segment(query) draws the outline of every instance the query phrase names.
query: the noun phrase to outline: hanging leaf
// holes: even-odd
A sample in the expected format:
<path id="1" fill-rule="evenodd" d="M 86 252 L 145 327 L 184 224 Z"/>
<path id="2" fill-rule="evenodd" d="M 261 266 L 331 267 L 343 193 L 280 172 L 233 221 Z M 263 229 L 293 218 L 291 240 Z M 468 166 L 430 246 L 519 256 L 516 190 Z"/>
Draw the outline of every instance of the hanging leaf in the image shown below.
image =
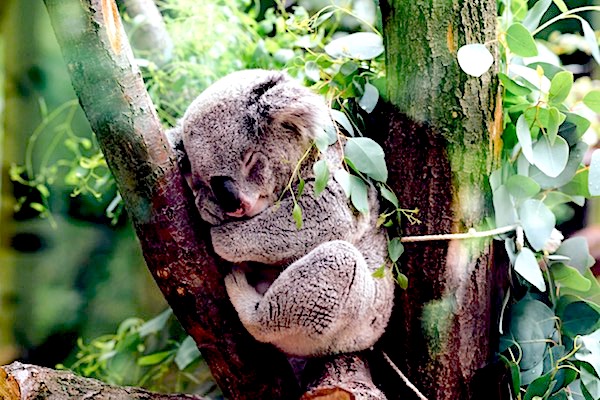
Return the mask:
<path id="1" fill-rule="evenodd" d="M 541 271 L 533 252 L 524 246 L 517 256 L 514 268 L 523 278 L 543 292 L 546 292 L 546 285 Z"/>
<path id="2" fill-rule="evenodd" d="M 404 251 L 404 249 L 403 245 L 398 237 L 394 238 L 388 242 L 388 252 L 390 259 L 393 263 L 397 262 L 397 261 Z"/>
<path id="3" fill-rule="evenodd" d="M 588 334 L 596 330 L 600 321 L 600 311 L 598 306 L 592 303 L 586 301 L 582 301 L 574 296 L 569 295 L 560 297 L 557 307 L 557 314 L 561 320 L 561 329 L 563 333 L 571 337 Z"/>
<path id="4" fill-rule="evenodd" d="M 293 209 L 292 212 L 292 216 L 296 224 L 296 229 L 301 229 L 302 227 L 302 212 L 301 208 L 298 203 L 294 203 Z"/>
<path id="5" fill-rule="evenodd" d="M 360 213 L 365 214 L 369 214 L 368 193 L 368 188 L 365 182 L 361 179 L 353 175 L 350 175 L 350 198 L 353 205 Z"/>
<path id="6" fill-rule="evenodd" d="M 552 78 L 549 93 L 549 97 L 548 99 L 550 104 L 558 105 L 562 103 L 567 97 L 573 85 L 573 76 L 572 72 L 568 71 L 560 71 Z"/>
<path id="7" fill-rule="evenodd" d="M 327 54 L 334 58 L 351 58 L 359 60 L 369 60 L 375 58 L 383 53 L 384 49 L 382 37 L 372 32 L 358 32 L 341 37 L 330 42 L 324 49 Z"/>
<path id="8" fill-rule="evenodd" d="M 563 171 L 559 176 L 552 178 L 546 175 L 535 166 L 531 166 L 529 169 L 529 176 L 537 182 L 538 182 L 543 190 L 554 188 L 561 187 L 571 182 L 579 169 L 584 156 L 587 150 L 588 146 L 585 142 L 580 142 L 570 149 L 568 162 Z"/>
<path id="9" fill-rule="evenodd" d="M 327 185 L 329 178 L 330 174 L 329 169 L 327 165 L 326 160 L 322 159 L 316 162 L 313 166 L 313 171 L 315 175 L 314 193 L 316 197 L 320 196 L 320 195 Z"/>
<path id="10" fill-rule="evenodd" d="M 332 109 L 331 108 L 330 112 L 333 119 L 337 123 L 342 126 L 342 127 L 349 135 L 354 136 L 354 130 L 352 125 L 350 121 L 346 115 L 342 112 L 338 110 Z"/>
<path id="11" fill-rule="evenodd" d="M 546 243 L 550 238 L 556 222 L 554 213 L 540 201 L 535 199 L 528 199 L 520 206 L 518 213 L 527 239 L 533 248 L 537 251 L 541 251 L 544 247 Z"/>
<path id="12" fill-rule="evenodd" d="M 363 137 L 349 138 L 345 146 L 344 153 L 346 158 L 361 172 L 367 175 L 377 181 L 386 182 L 388 174 L 387 167 L 385 162 L 383 149 L 376 142 L 369 138 Z"/>
<path id="13" fill-rule="evenodd" d="M 521 145 L 522 151 L 527 160 L 532 164 L 534 163 L 533 150 L 532 144 L 531 133 L 528 122 L 526 121 L 525 114 L 522 114 L 517 121 L 516 127 L 516 131 L 519 143 Z"/>
<path id="14" fill-rule="evenodd" d="M 371 113 L 374 109 L 379 99 L 379 92 L 376 87 L 367 82 L 364 87 L 364 91 L 363 96 L 359 99 L 358 103 L 360 107 L 368 113 Z"/>
<path id="15" fill-rule="evenodd" d="M 551 145 L 554 145 L 559 130 L 559 126 L 565 121 L 566 116 L 559 111 L 556 107 L 552 107 L 548 109 L 547 118 L 548 116 L 547 122 L 545 127 L 546 129 L 546 135 Z"/>
<path id="16" fill-rule="evenodd" d="M 520 56 L 525 57 L 532 57 L 538 55 L 538 51 L 535 42 L 528 29 L 520 23 L 514 23 L 507 29 L 506 36 L 507 44 L 511 51 Z"/>
<path id="17" fill-rule="evenodd" d="M 588 184 L 588 188 L 591 196 L 600 196 L 600 149 L 596 149 L 592 154 L 589 169 Z"/>
<path id="18" fill-rule="evenodd" d="M 482 44 L 471 44 L 460 47 L 457 53 L 457 58 L 460 68 L 467 74 L 475 77 L 479 77 L 489 70 L 494 61 L 493 57 L 489 50 Z"/>
<path id="19" fill-rule="evenodd" d="M 535 30 L 539 25 L 541 19 L 549 7 L 552 3 L 552 0 L 540 0 L 535 3 L 527 13 L 526 17 L 522 22 L 525 27 L 531 32 Z"/>
<path id="20" fill-rule="evenodd" d="M 559 136 L 556 137 L 554 144 L 551 144 L 549 139 L 545 136 L 542 136 L 535 144 L 533 147 L 534 164 L 546 175 L 552 178 L 558 177 L 564 170 L 567 164 L 569 157 L 569 146 L 565 139 Z"/>
<path id="21" fill-rule="evenodd" d="M 600 114 L 600 90 L 592 90 L 585 95 L 583 99 L 583 103 L 589 108 L 595 112 Z"/>
<path id="22" fill-rule="evenodd" d="M 158 332 L 164 328 L 169 318 L 172 314 L 172 310 L 173 309 L 169 308 L 152 319 L 146 322 L 140 327 L 139 332 L 140 336 L 144 337 L 150 334 Z"/>
<path id="23" fill-rule="evenodd" d="M 493 202 L 496 227 L 502 227 L 512 225 L 517 221 L 517 215 L 515 208 L 509 193 L 505 185 L 501 185 L 497 190 L 493 192 Z"/>
<path id="24" fill-rule="evenodd" d="M 379 184 L 379 186 L 380 192 L 383 198 L 387 200 L 393 205 L 397 208 L 399 207 L 399 203 L 396 195 L 391 191 L 381 184 Z"/>
<path id="25" fill-rule="evenodd" d="M 351 176 L 346 170 L 342 169 L 339 169 L 334 172 L 334 178 L 340 185 L 344 191 L 347 197 L 350 198 L 351 194 Z"/>
<path id="26" fill-rule="evenodd" d="M 569 258 L 569 260 L 566 264 L 577 269 L 582 275 L 586 272 L 588 268 L 594 264 L 595 260 L 591 257 L 587 240 L 583 237 L 579 236 L 575 236 L 564 241 L 557 250 L 555 254 L 564 256 Z"/>
<path id="27" fill-rule="evenodd" d="M 584 38 L 590 47 L 591 53 L 596 62 L 600 65 L 600 52 L 597 39 L 594 31 L 588 22 L 584 19 L 579 17 L 584 35 Z"/>

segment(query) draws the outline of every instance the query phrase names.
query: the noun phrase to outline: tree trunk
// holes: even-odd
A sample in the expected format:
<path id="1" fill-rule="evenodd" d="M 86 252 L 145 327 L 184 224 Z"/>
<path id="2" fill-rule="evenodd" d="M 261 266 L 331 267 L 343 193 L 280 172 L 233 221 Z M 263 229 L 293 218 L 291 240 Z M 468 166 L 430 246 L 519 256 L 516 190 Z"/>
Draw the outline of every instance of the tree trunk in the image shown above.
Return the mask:
<path id="1" fill-rule="evenodd" d="M 481 230 L 483 219 L 491 214 L 491 199 L 487 177 L 493 167 L 499 147 L 501 114 L 494 71 L 477 78 L 468 76 L 460 70 L 456 58 L 457 48 L 468 43 L 493 43 L 496 38 L 496 0 L 414 1 L 388 0 L 381 2 L 386 46 L 388 94 L 392 107 L 388 120 L 389 134 L 385 144 L 391 184 L 404 208 L 419 208 L 420 225 L 403 225 L 404 236 L 464 232 L 471 228 Z M 384 339 L 384 346 L 393 360 L 428 398 L 439 400 L 471 399 L 476 397 L 470 387 L 474 373 L 489 361 L 495 345 L 490 340 L 497 326 L 494 315 L 500 283 L 494 277 L 496 273 L 492 264 L 491 238 L 444 242 L 406 243 L 401 268 L 409 278 L 409 289 L 397 293 L 395 312 Z M 400 398 L 398 387 L 383 383 L 390 398 Z M 401 399 L 413 398 L 406 389 Z"/>
<path id="2" fill-rule="evenodd" d="M 44 0 L 79 99 L 113 174 L 139 238 L 148 267 L 175 314 L 186 330 L 195 340 L 208 363 L 216 381 L 229 399 L 290 399 L 300 397 L 297 384 L 285 357 L 270 346 L 257 343 L 243 328 L 225 292 L 222 275 L 208 242 L 209 229 L 200 222 L 191 194 L 178 170 L 175 158 L 167 142 L 138 70 L 132 63 L 133 58 L 113 0 Z"/>

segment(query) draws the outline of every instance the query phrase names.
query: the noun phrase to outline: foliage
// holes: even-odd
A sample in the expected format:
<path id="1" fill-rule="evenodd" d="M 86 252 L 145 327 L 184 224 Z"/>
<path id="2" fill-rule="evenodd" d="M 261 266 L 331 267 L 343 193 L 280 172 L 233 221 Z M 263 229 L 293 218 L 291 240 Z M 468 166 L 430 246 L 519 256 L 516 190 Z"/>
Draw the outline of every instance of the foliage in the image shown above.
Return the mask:
<path id="1" fill-rule="evenodd" d="M 513 269 L 512 290 L 506 300 L 508 308 L 501 326 L 502 335 L 500 349 L 503 360 L 512 372 L 514 393 L 517 399 L 600 399 L 600 350 L 598 346 L 600 331 L 600 286 L 589 269 L 594 263 L 584 238 L 572 238 L 562 242 L 562 235 L 555 229 L 562 205 L 572 202 L 582 206 L 586 198 L 599 195 L 600 152 L 596 149 L 589 167 L 581 164 L 588 145 L 581 140 L 591 122 L 571 110 L 575 107 L 568 100 L 574 82 L 573 73 L 538 56 L 542 45 L 533 37 L 544 28 L 561 19 L 572 18 L 579 20 L 592 56 L 600 63 L 597 39 L 588 23 L 576 14 L 588 10 L 600 11 L 600 7 L 585 7 L 569 10 L 562 1 L 554 1 L 561 11 L 558 16 L 540 25 L 542 18 L 551 4 L 552 0 L 541 0 L 528 10 L 526 1 L 502 1 L 500 23 L 501 72 L 499 78 L 503 88 L 504 130 L 502 137 L 504 144 L 501 167 L 490 175 L 496 226 L 515 225 L 516 236 L 503 237 Z M 459 62 L 467 74 L 472 69 L 483 68 L 480 56 L 475 60 L 459 55 Z M 600 111 L 597 102 L 600 91 L 591 91 L 582 98 L 583 104 L 595 112 Z M 477 45 L 479 56 L 488 52 L 484 46 Z"/>
<path id="2" fill-rule="evenodd" d="M 76 356 L 76 361 L 67 367 L 80 375 L 96 378 L 108 383 L 118 385 L 135 385 L 158 391 L 174 393 L 191 392 L 203 395 L 221 396 L 193 340 L 189 336 L 185 336 L 178 324 L 173 324 L 172 311 L 168 309 L 156 317 L 146 322 L 138 318 L 130 318 L 122 322 L 116 332 L 99 337 L 88 344 L 78 341 L 79 351 Z M 179 337 L 184 340 L 175 340 Z"/>

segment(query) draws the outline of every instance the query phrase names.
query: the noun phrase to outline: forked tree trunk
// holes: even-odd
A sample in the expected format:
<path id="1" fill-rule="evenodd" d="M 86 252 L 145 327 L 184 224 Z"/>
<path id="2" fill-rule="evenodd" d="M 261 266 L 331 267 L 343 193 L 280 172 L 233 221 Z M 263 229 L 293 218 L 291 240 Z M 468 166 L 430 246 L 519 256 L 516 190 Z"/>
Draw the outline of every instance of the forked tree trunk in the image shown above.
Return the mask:
<path id="1" fill-rule="evenodd" d="M 460 70 L 456 57 L 457 48 L 468 43 L 490 43 L 489 48 L 495 53 L 496 25 L 496 0 L 387 0 L 381 2 L 386 50 L 388 94 L 392 109 L 389 113 L 389 134 L 385 144 L 391 185 L 398 195 L 402 207 L 419 208 L 420 225 L 403 224 L 404 236 L 465 232 L 470 228 L 481 229 L 484 217 L 491 215 L 491 199 L 487 178 L 500 148 L 501 112 L 494 69 L 479 78 L 470 77 Z M 431 400 L 471 399 L 477 397 L 470 385 L 476 371 L 489 362 L 495 344 L 490 340 L 498 326 L 494 318 L 499 285 L 492 261 L 491 238 L 444 242 L 405 243 L 406 251 L 402 259 L 402 270 L 410 277 L 407 291 L 398 291 L 393 319 L 386 333 L 384 346 L 390 356 L 407 374 L 410 380 Z M 389 378 L 384 383 L 390 398 L 398 398 L 398 385 L 389 385 Z M 401 399 L 413 398 L 408 391 Z"/>
<path id="2" fill-rule="evenodd" d="M 208 244 L 208 228 L 201 224 L 191 197 L 183 181 L 136 68 L 112 0 L 45 0 L 61 48 L 81 103 L 115 177 L 140 240 L 148 267 L 181 323 L 198 344 L 224 394 L 231 399 L 296 399 L 301 393 L 285 358 L 271 347 L 257 343 L 244 331 L 224 291 L 221 271 Z M 457 47 L 467 42 L 489 42 L 495 39 L 496 1 L 382 0 L 390 101 L 394 107 L 389 113 L 389 135 L 385 144 L 391 183 L 405 208 L 419 207 L 422 225 L 404 227 L 404 235 L 459 232 L 478 226 L 491 209 L 486 177 L 494 163 L 494 153 L 499 149 L 500 117 L 495 113 L 497 102 L 493 72 L 476 79 L 460 73 L 456 60 Z M 407 244 L 402 268 L 411 280 L 408 291 L 398 292 L 396 308 L 382 346 L 415 385 L 432 400 L 476 398 L 469 386 L 476 371 L 488 361 L 492 350 L 494 297 L 498 284 L 494 280 L 490 239 L 419 244 Z M 361 356 L 349 355 L 326 360 L 304 398 L 383 398 L 382 394 L 375 388 Z M 390 398 L 412 399 L 415 395 L 392 374 L 386 376 L 379 369 L 372 374 Z"/>

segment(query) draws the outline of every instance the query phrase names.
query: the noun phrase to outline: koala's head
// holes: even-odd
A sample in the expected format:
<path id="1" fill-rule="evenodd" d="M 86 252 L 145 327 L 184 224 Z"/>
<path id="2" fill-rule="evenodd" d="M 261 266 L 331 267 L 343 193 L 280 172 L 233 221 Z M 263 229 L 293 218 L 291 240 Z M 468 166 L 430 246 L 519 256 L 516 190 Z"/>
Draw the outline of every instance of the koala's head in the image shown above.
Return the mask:
<path id="1" fill-rule="evenodd" d="M 282 72 L 259 70 L 247 70 L 228 75 L 211 86 L 196 99 L 187 110 L 179 128 L 181 137 L 178 150 L 187 156 L 187 179 L 196 197 L 196 204 L 203 219 L 215 225 L 227 220 L 254 216 L 276 201 L 290 178 L 293 170 L 317 133 L 330 124 L 328 109 L 321 98 Z"/>

